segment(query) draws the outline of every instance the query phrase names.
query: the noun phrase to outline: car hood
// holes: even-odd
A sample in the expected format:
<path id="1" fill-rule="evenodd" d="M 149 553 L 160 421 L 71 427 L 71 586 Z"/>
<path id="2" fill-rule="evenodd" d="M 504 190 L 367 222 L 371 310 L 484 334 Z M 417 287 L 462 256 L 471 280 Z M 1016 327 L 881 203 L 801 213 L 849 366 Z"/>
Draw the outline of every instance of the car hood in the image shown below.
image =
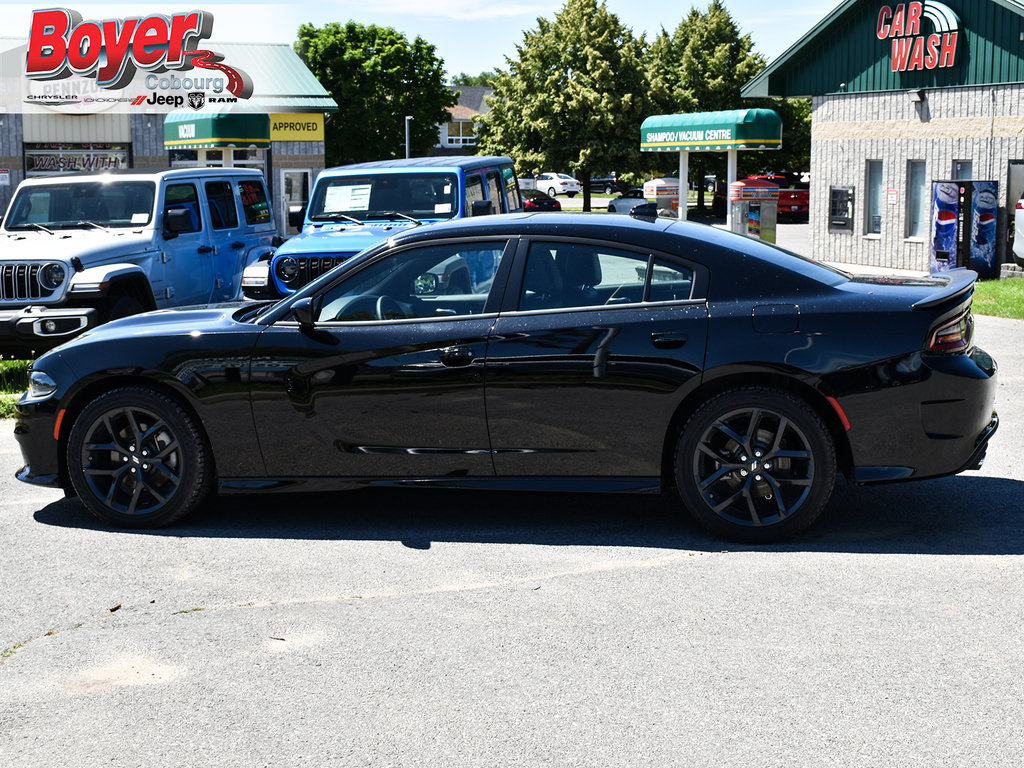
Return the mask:
<path id="1" fill-rule="evenodd" d="M 78 347 L 111 341 L 120 342 L 147 337 L 189 337 L 200 338 L 206 335 L 248 329 L 258 333 L 263 327 L 240 321 L 237 317 L 248 315 L 247 310 L 256 306 L 251 302 L 230 302 L 207 306 L 178 308 L 153 311 L 115 320 L 96 327 L 62 345 L 59 349 L 70 350 Z"/>
<path id="2" fill-rule="evenodd" d="M 299 255 L 313 253 L 321 253 L 327 251 L 356 253 L 374 245 L 391 236 L 419 226 L 411 222 L 402 221 L 370 224 L 362 226 L 352 224 L 342 228 L 325 228 L 305 231 L 289 239 L 277 249 L 277 255 Z"/>
<path id="3" fill-rule="evenodd" d="M 0 260 L 37 261 L 60 261 L 67 263 L 75 256 L 89 262 L 101 261 L 105 263 L 116 262 L 119 258 L 148 250 L 155 250 L 153 243 L 153 232 L 145 230 L 113 230 L 106 232 L 94 229 L 76 229 L 72 230 L 56 230 L 53 235 L 38 231 L 15 232 L 0 234 Z"/>

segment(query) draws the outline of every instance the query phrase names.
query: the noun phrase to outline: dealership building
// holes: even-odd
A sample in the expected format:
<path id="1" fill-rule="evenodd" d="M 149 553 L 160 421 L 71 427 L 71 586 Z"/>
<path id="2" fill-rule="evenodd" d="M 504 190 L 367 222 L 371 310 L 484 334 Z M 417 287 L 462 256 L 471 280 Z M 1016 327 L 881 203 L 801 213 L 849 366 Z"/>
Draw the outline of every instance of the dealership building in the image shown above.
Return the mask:
<path id="1" fill-rule="evenodd" d="M 812 101 L 810 235 L 813 254 L 832 261 L 923 271 L 936 268 L 938 181 L 974 181 L 974 187 L 995 190 L 993 250 L 996 275 L 1000 265 L 1009 260 L 1015 206 L 1024 189 L 1024 4 L 1015 0 L 954 0 L 915 2 L 846 0 L 743 88 L 744 97 L 810 97 Z"/>
<path id="2" fill-rule="evenodd" d="M 251 97 L 221 106 L 213 100 L 232 96 L 226 91 L 204 90 L 201 108 L 188 105 L 188 72 L 166 72 L 152 78 L 155 88 L 147 88 L 142 71 L 122 92 L 99 89 L 93 79 L 74 77 L 58 81 L 30 82 L 25 76 L 26 39 L 0 38 L 0 210 L 5 210 L 18 183 L 27 177 L 74 172 L 95 172 L 133 168 L 208 167 L 246 167 L 263 171 L 275 205 L 275 215 L 281 235 L 286 233 L 288 207 L 304 204 L 316 174 L 324 168 L 324 117 L 338 111 L 335 102 L 288 44 L 212 43 L 225 62 L 247 73 L 253 84 Z M 181 95 L 183 103 L 168 114 L 168 106 L 149 103 L 157 97 L 170 98 Z M 142 103 L 111 101 L 127 95 Z M 74 104 L 56 104 L 56 100 L 73 98 Z"/>

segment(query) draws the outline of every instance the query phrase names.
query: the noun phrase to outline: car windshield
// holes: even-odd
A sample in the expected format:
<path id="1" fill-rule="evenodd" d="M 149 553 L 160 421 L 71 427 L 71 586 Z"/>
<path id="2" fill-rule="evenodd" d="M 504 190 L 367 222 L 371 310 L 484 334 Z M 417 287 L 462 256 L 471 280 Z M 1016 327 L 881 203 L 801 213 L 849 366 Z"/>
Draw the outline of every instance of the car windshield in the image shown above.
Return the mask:
<path id="1" fill-rule="evenodd" d="M 156 184 L 151 181 L 121 180 L 106 179 L 91 181 L 56 181 L 51 184 L 24 187 L 18 191 L 9 209 L 4 226 L 9 230 L 27 229 L 122 228 L 145 226 L 152 220 Z"/>
<path id="2" fill-rule="evenodd" d="M 417 219 L 449 219 L 456 215 L 459 209 L 458 180 L 453 173 L 382 173 L 330 178 L 317 185 L 308 213 L 311 221 L 343 221 L 353 218 L 362 221 L 371 219 L 411 217 Z"/>

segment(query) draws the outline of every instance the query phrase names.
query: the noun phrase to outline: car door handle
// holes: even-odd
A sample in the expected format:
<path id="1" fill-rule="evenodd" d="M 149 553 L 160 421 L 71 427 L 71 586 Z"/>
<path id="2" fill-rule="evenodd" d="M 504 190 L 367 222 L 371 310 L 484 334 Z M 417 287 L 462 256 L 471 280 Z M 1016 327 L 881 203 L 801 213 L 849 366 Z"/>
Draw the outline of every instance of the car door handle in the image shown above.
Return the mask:
<path id="1" fill-rule="evenodd" d="M 440 359 L 443 365 L 453 367 L 459 367 L 471 364 L 474 358 L 474 354 L 471 348 L 465 347 L 449 347 L 441 350 L 440 355 Z"/>
<path id="2" fill-rule="evenodd" d="M 241 241 L 235 241 L 230 245 L 234 249 L 240 249 L 245 247 L 245 243 Z"/>
<path id="3" fill-rule="evenodd" d="M 656 332 L 651 334 L 651 342 L 656 348 L 663 349 L 675 349 L 684 346 L 688 340 L 687 334 L 683 333 L 669 332 Z"/>
<path id="4" fill-rule="evenodd" d="M 205 245 L 197 247 L 197 254 L 204 254 L 212 252 L 214 249 L 210 246 Z"/>

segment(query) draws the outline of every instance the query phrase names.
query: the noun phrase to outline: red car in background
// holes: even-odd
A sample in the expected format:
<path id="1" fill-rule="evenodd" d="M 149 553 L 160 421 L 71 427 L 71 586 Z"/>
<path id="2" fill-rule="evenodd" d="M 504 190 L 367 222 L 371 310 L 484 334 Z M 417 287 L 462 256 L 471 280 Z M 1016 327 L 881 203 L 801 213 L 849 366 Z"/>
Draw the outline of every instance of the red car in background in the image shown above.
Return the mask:
<path id="1" fill-rule="evenodd" d="M 752 175 L 747 178 L 767 181 L 778 185 L 780 190 L 778 203 L 777 214 L 779 219 L 790 219 L 807 221 L 809 213 L 809 182 L 803 180 L 799 174 L 783 174 L 772 174 Z"/>
<path id="2" fill-rule="evenodd" d="M 777 216 L 779 220 L 807 221 L 809 214 L 809 182 L 806 174 L 784 173 L 750 175 L 745 178 L 767 181 L 779 186 L 779 194 Z M 712 201 L 712 214 L 718 217 L 725 217 L 728 195 L 727 185 L 719 182 Z"/>

